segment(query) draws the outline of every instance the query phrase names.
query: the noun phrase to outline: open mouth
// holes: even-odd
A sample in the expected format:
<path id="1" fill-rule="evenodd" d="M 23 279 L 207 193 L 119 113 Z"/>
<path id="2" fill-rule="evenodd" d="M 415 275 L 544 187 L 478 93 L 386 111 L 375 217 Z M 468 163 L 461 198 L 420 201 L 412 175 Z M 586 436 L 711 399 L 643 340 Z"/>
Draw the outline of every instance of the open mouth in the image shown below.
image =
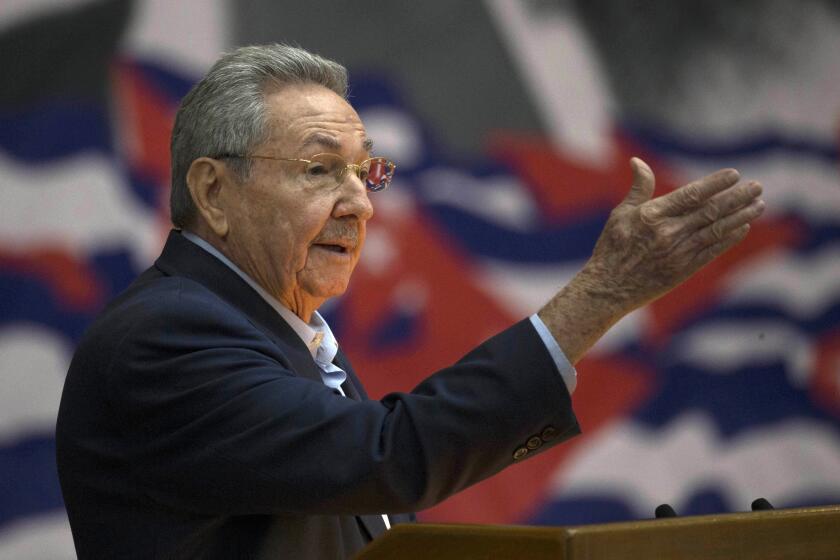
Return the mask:
<path id="1" fill-rule="evenodd" d="M 340 254 L 344 254 L 348 252 L 348 249 L 345 247 L 337 244 L 323 243 L 319 243 L 314 245 L 328 251 Z"/>

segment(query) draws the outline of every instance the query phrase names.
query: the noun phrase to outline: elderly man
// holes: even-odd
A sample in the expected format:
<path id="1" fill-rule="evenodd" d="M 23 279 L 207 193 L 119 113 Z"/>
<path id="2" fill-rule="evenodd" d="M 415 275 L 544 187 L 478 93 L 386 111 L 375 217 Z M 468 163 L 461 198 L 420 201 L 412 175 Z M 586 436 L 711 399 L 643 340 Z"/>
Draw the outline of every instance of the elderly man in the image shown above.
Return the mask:
<path id="1" fill-rule="evenodd" d="M 739 184 L 735 170 L 723 170 L 664 196 L 653 198 L 654 177 L 642 160 L 630 161 L 636 178 L 625 200 L 613 211 L 587 265 L 543 309 L 477 347 L 451 367 L 435 373 L 408 394 L 394 393 L 379 401 L 370 401 L 317 309 L 329 298 L 344 293 L 363 246 L 366 222 L 374 214 L 369 193 L 387 188 L 396 166 L 370 153 L 372 144 L 358 115 L 346 100 L 346 72 L 340 65 L 295 48 L 274 45 L 239 49 L 223 57 L 183 100 L 172 135 L 172 231 L 159 259 L 104 311 L 80 343 L 67 376 L 57 427 L 59 473 L 79 558 L 348 558 L 407 512 L 425 508 L 476 482 L 579 433 L 569 399 L 575 383 L 574 363 L 621 316 L 661 295 L 740 240 L 763 209 L 758 183 Z"/>

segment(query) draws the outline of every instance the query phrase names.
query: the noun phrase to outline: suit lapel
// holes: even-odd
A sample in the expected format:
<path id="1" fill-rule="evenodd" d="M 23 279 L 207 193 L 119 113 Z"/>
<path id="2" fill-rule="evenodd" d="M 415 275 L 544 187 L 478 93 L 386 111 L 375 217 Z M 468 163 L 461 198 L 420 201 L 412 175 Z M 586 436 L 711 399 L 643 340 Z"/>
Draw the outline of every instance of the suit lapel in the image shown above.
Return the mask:
<path id="1" fill-rule="evenodd" d="M 283 353 L 289 360 L 292 370 L 300 375 L 321 383 L 322 379 L 307 347 L 294 331 L 261 296 L 236 273 L 214 256 L 184 237 L 173 229 L 170 233 L 161 255 L 155 263 L 155 267 L 165 274 L 171 276 L 180 276 L 198 282 L 247 315 L 253 323 L 283 349 Z"/>
<path id="2" fill-rule="evenodd" d="M 336 365 L 346 372 L 347 376 L 346 381 L 342 384 L 342 388 L 347 396 L 360 401 L 369 399 L 365 391 L 363 386 L 353 370 L 352 366 L 347 358 L 339 347 L 339 349 L 333 361 Z"/>
<path id="3" fill-rule="evenodd" d="M 349 361 L 340 349 L 339 350 L 333 362 L 339 367 L 347 373 L 347 380 L 341 385 L 346 396 L 358 401 L 362 401 L 368 398 Z M 360 525 L 367 533 L 369 537 L 372 541 L 387 530 L 381 515 L 356 515 Z"/>

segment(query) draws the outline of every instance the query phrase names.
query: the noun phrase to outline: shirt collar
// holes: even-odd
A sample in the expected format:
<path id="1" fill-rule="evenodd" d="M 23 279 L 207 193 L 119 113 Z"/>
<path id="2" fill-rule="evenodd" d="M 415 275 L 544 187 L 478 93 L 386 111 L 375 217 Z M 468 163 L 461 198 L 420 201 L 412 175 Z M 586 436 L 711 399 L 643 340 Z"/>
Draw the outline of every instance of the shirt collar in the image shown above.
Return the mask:
<path id="1" fill-rule="evenodd" d="M 190 231 L 181 230 L 183 236 L 217 258 L 237 274 L 267 302 L 291 327 L 306 345 L 314 359 L 319 363 L 330 363 L 334 359 L 338 347 L 337 342 L 329 327 L 321 315 L 316 311 L 312 314 L 311 322 L 308 324 L 266 291 L 261 286 L 210 243 Z"/>

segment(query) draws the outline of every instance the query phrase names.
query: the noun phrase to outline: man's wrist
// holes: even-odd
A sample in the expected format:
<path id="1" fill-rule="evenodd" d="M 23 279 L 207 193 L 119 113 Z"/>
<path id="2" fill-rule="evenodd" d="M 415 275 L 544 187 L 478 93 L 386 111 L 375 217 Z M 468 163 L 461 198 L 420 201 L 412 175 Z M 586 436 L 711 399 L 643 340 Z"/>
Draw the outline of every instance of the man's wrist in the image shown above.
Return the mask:
<path id="1" fill-rule="evenodd" d="M 617 321 L 634 308 L 626 302 L 619 286 L 612 287 L 610 281 L 604 281 L 598 272 L 589 267 L 585 267 L 539 311 L 538 315 L 549 330 L 571 363 L 575 364 L 596 341 Z"/>
<path id="2" fill-rule="evenodd" d="M 569 284 L 589 298 L 606 312 L 616 315 L 620 318 L 634 310 L 639 306 L 634 297 L 631 283 L 623 280 L 605 265 L 591 258 L 572 280 Z"/>

